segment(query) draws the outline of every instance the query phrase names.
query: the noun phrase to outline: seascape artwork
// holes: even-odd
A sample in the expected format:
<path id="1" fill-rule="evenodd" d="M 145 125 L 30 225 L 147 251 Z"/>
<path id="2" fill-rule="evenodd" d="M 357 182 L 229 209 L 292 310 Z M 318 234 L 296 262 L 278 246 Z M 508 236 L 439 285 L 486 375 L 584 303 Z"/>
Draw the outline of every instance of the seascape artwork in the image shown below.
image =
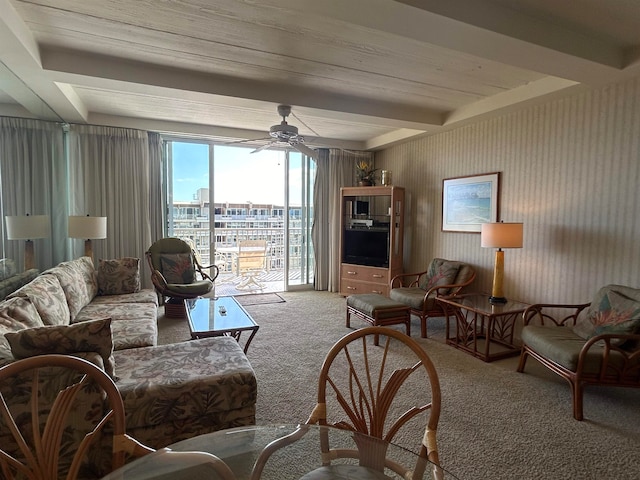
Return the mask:
<path id="1" fill-rule="evenodd" d="M 450 186 L 446 192 L 448 208 L 446 212 L 448 224 L 473 224 L 486 223 L 491 221 L 491 182 L 482 182 L 478 183 L 457 185 Z"/>
<path id="2" fill-rule="evenodd" d="M 499 173 L 448 179 L 443 180 L 443 208 L 442 227 L 443 231 L 480 232 L 482 223 L 497 222 L 497 206 Z"/>

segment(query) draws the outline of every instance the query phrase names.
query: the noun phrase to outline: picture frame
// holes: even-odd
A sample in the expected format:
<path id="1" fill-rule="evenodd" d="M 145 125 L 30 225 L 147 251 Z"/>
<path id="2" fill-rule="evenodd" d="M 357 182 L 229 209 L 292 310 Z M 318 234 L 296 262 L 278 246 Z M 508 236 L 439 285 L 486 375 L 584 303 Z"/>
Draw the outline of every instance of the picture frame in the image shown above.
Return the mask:
<path id="1" fill-rule="evenodd" d="M 482 223 L 492 223 L 498 220 L 499 189 L 500 171 L 485 174 L 443 179 L 442 202 L 442 231 L 480 233 Z"/>

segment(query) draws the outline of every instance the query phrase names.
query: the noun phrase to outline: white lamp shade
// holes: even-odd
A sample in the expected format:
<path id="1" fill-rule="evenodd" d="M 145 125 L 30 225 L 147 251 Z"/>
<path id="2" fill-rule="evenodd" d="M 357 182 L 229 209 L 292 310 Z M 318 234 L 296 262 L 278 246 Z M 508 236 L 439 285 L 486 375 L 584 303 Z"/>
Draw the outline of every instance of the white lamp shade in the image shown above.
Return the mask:
<path id="1" fill-rule="evenodd" d="M 27 215 L 25 216 L 5 216 L 7 231 L 7 239 L 12 240 L 18 240 L 23 239 L 28 240 L 40 238 L 46 238 L 50 236 L 50 220 L 48 215 Z"/>
<path id="2" fill-rule="evenodd" d="M 94 239 L 103 239 L 107 237 L 107 217 L 75 216 L 69 216 L 68 221 L 68 236 L 71 238 Z"/>
<path id="3" fill-rule="evenodd" d="M 501 223 L 485 223 L 481 225 L 481 247 L 490 248 L 522 248 L 523 244 L 523 223 Z"/>

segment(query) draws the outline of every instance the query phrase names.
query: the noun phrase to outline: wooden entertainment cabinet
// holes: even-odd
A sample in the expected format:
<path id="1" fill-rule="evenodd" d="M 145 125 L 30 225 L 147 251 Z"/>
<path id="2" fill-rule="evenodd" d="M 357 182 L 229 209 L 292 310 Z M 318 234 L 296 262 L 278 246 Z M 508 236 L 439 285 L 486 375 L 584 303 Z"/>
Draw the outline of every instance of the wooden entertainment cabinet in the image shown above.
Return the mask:
<path id="1" fill-rule="evenodd" d="M 340 253 L 341 264 L 340 281 L 340 293 L 345 296 L 364 293 L 376 293 L 388 296 L 390 280 L 403 271 L 403 241 L 405 188 L 394 186 L 366 186 L 364 187 L 341 187 L 341 230 Z"/>

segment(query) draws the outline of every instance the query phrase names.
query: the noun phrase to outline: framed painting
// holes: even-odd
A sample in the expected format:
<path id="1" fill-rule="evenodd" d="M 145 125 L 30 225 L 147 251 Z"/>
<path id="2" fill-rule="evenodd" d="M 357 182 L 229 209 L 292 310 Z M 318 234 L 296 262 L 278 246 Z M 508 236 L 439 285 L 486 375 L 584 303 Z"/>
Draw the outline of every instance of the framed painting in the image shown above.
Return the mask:
<path id="1" fill-rule="evenodd" d="M 443 180 L 442 203 L 442 231 L 461 232 L 481 232 L 481 223 L 496 222 L 498 218 L 499 172 L 485 174 L 445 179 Z"/>

